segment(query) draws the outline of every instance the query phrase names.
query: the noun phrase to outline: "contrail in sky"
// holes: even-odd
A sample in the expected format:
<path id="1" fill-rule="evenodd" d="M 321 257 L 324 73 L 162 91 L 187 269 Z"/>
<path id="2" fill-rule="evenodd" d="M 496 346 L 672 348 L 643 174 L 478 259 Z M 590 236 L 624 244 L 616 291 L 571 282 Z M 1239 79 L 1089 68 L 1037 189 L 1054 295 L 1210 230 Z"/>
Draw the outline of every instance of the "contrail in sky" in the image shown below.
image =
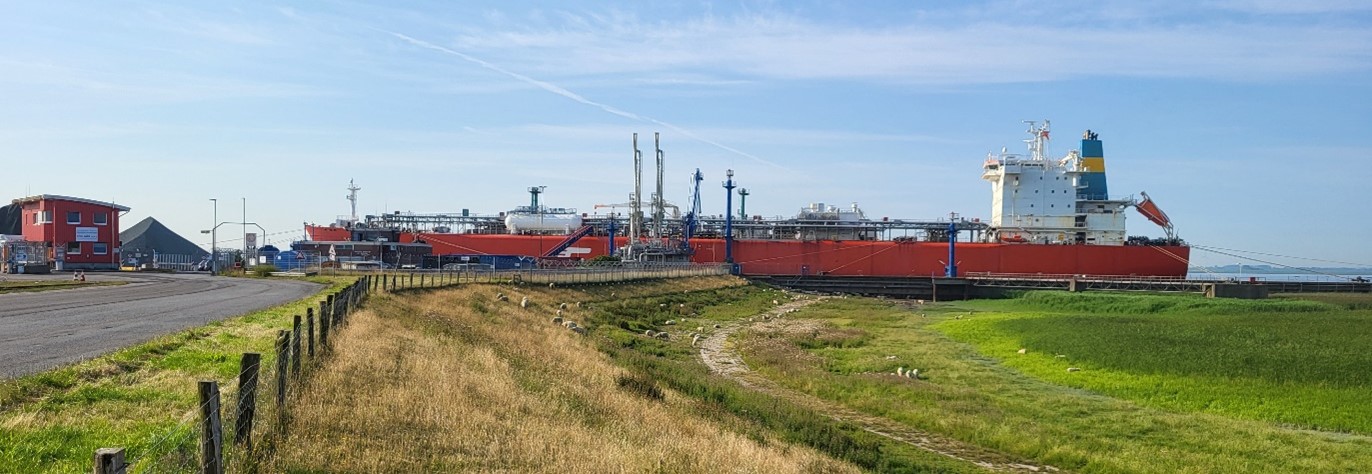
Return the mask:
<path id="1" fill-rule="evenodd" d="M 785 169 L 785 167 L 754 155 L 700 136 L 678 126 L 594 101 L 574 92 L 554 84 L 511 71 L 491 63 L 464 53 L 399 33 L 383 30 L 378 30 L 417 46 L 452 55 L 485 68 L 533 85 L 550 92 L 589 106 L 595 107 L 611 114 L 634 120 L 652 123 L 665 127 L 690 138 L 751 159 L 764 164 Z"/>

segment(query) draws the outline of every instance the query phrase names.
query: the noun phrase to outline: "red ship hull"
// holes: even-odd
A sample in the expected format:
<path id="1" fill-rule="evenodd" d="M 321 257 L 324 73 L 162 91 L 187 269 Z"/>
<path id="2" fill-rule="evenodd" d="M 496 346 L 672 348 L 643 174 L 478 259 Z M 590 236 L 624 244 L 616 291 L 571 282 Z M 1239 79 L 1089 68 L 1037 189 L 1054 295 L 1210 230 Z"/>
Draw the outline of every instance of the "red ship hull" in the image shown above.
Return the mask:
<path id="1" fill-rule="evenodd" d="M 932 242 L 749 240 L 734 240 L 733 257 L 745 275 L 814 275 L 906 277 L 943 275 L 948 255 L 948 244 Z M 1186 276 L 1190 249 L 1185 246 L 1140 246 L 1052 245 L 1013 243 L 959 243 L 956 247 L 957 264 L 961 274 L 979 273 L 1158 277 L 1180 278 Z M 421 240 L 430 244 L 437 255 L 477 254 L 540 256 L 560 243 L 566 236 L 540 235 L 401 233 L 401 242 Z M 720 263 L 725 259 L 724 239 L 692 239 L 693 261 L 700 263 Z M 570 251 L 574 258 L 588 259 L 608 254 L 608 236 L 588 236 L 577 241 Z M 311 227 L 310 232 L 314 240 L 349 241 L 349 230 L 336 227 Z M 627 237 L 618 237 L 616 247 L 626 245 Z"/>

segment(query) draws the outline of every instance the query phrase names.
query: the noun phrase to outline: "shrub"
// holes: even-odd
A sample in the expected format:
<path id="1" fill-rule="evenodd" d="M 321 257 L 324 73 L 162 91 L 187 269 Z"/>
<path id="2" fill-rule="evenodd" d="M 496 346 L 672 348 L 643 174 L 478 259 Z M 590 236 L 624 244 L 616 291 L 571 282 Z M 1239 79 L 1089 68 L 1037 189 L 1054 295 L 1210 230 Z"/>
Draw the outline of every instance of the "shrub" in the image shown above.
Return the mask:
<path id="1" fill-rule="evenodd" d="M 276 272 L 279 270 L 273 265 L 257 265 L 252 268 L 253 274 L 259 277 L 270 277 L 272 272 Z"/>

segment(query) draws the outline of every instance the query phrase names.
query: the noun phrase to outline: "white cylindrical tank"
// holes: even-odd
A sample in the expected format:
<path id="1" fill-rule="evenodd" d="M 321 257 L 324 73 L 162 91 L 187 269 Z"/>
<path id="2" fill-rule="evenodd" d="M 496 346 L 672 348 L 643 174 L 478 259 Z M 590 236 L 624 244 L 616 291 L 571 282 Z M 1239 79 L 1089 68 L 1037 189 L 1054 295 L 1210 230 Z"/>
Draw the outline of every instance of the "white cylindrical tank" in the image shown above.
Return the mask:
<path id="1" fill-rule="evenodd" d="M 575 214 L 517 214 L 511 213 L 506 216 L 505 223 L 509 233 L 514 234 L 531 233 L 569 233 L 582 226 L 582 218 Z"/>

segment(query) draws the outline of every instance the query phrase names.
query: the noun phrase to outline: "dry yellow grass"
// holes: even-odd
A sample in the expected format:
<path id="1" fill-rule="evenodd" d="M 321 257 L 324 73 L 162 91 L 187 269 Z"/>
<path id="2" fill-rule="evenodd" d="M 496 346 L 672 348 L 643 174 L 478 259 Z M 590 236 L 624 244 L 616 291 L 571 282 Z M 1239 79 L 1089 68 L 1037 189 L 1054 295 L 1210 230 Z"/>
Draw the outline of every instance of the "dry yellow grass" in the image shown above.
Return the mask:
<path id="1" fill-rule="evenodd" d="M 619 378 L 627 375 L 581 336 L 550 322 L 558 303 L 607 298 L 612 290 L 619 296 L 737 285 L 736 278 L 711 278 L 590 290 L 475 286 L 411 296 L 385 296 L 374 299 L 335 340 L 337 351 L 325 367 L 314 373 L 308 387 L 295 398 L 289 438 L 263 466 L 268 471 L 318 470 L 344 472 L 595 472 L 857 472 L 856 468 L 803 447 L 774 440 L 755 441 L 692 413 L 693 401 L 664 389 L 660 399 L 620 388 Z M 572 306 L 563 315 L 574 321 L 583 310 Z M 510 302 L 495 301 L 498 290 L 510 294 Z M 534 304 L 526 310 L 518 305 L 524 295 Z"/>

